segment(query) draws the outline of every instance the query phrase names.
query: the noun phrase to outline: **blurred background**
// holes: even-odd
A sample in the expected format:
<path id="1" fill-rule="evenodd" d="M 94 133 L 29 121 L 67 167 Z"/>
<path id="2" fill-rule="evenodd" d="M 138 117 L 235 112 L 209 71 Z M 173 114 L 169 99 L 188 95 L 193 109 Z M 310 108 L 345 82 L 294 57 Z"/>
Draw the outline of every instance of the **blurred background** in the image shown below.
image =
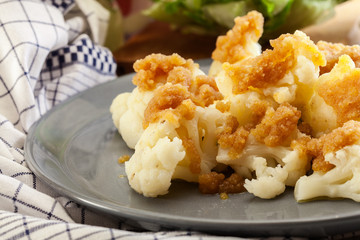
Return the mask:
<path id="1" fill-rule="evenodd" d="M 151 53 L 159 53 L 168 54 L 177 53 L 186 58 L 198 59 L 209 58 L 215 47 L 217 37 L 226 33 L 233 25 L 233 19 L 237 16 L 241 16 L 252 10 L 256 10 L 262 13 L 265 19 L 264 32 L 260 42 L 264 48 L 269 46 L 268 41 L 277 37 L 283 33 L 292 33 L 298 29 L 304 31 L 315 42 L 322 40 L 332 42 L 338 42 L 351 45 L 360 43 L 360 0 L 232 0 L 99 0 L 99 2 L 111 12 L 111 19 L 105 44 L 113 53 L 118 65 L 117 74 L 121 75 L 133 71 L 132 66 L 135 60 L 142 58 Z"/>

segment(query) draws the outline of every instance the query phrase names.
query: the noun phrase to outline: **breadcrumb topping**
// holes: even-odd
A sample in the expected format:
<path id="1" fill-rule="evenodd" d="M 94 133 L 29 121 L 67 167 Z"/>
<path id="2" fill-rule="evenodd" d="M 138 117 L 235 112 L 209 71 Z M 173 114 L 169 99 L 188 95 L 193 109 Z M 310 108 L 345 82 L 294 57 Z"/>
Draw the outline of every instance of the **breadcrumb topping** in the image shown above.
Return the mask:
<path id="1" fill-rule="evenodd" d="M 190 93 L 186 87 L 179 84 L 173 85 L 169 85 L 164 85 L 156 89 L 154 96 L 150 101 L 147 106 L 144 113 L 144 117 L 143 128 L 145 129 L 149 124 L 157 121 L 164 118 L 172 122 L 171 118 L 176 116 L 176 120 L 182 117 L 188 119 L 192 119 L 194 115 L 195 111 L 195 105 L 190 101 L 184 101 L 190 99 Z"/>
<path id="2" fill-rule="evenodd" d="M 260 124 L 258 124 L 255 128 L 251 130 L 251 134 L 255 137 L 257 141 L 265 143 L 265 145 L 270 146 L 276 146 L 280 145 L 286 141 L 296 128 L 301 115 L 301 112 L 294 107 L 287 103 L 284 103 L 275 110 L 268 108 L 265 115 Z"/>
<path id="3" fill-rule="evenodd" d="M 331 70 L 338 61 L 340 56 L 344 55 L 345 54 L 351 57 L 351 58 L 355 63 L 355 67 L 360 67 L 360 46 L 358 45 L 348 46 L 350 45 L 345 45 L 341 43 L 332 43 L 324 41 L 318 41 L 317 45 L 320 51 L 325 55 L 326 61 L 326 65 L 322 67 L 320 67 L 320 74 L 323 74 L 331 71 Z"/>
<path id="4" fill-rule="evenodd" d="M 189 119 L 193 118 L 196 106 L 206 107 L 218 100 L 222 100 L 223 96 L 219 91 L 214 78 L 204 75 L 198 75 L 194 77 L 192 73 L 192 68 L 194 64 L 191 59 L 187 61 L 176 54 L 170 56 L 166 56 L 161 54 L 153 54 L 135 63 L 138 73 L 134 78 L 134 82 L 136 82 L 139 88 L 148 89 L 155 88 L 158 83 L 146 77 L 152 76 L 153 78 L 160 79 L 164 85 L 159 86 L 155 89 L 153 98 L 151 99 L 146 108 L 144 114 L 143 129 L 147 128 L 148 125 L 161 119 L 166 119 L 170 121 L 177 121 L 182 117 Z M 179 66 L 181 64 L 184 66 Z"/>
<path id="5" fill-rule="evenodd" d="M 297 34 L 283 34 L 277 39 L 270 41 L 270 43 L 273 49 L 267 49 L 260 55 L 256 57 L 246 59 L 239 63 L 232 64 L 226 63 L 223 64 L 223 68 L 232 80 L 234 86 L 232 90 L 234 94 L 239 94 L 247 91 L 250 87 L 259 88 L 264 88 L 275 85 L 296 65 L 296 58 L 298 54 L 304 55 L 312 60 L 315 65 L 324 65 L 325 61 L 324 57 L 313 42 L 308 37 L 299 31 Z"/>
<path id="6" fill-rule="evenodd" d="M 221 113 L 222 111 L 222 113 L 227 112 L 229 111 L 231 106 L 230 102 L 217 101 L 215 106 L 217 110 L 218 109 Z"/>
<path id="7" fill-rule="evenodd" d="M 331 133 L 325 134 L 318 138 L 311 138 L 308 136 L 295 141 L 293 146 L 299 149 L 303 149 L 313 158 L 312 169 L 316 171 L 326 172 L 334 168 L 334 165 L 326 161 L 325 160 L 325 154 L 335 152 L 345 147 L 358 143 L 360 140 L 360 122 L 350 120 L 341 127 L 334 129 Z"/>
<path id="8" fill-rule="evenodd" d="M 199 177 L 199 190 L 201 193 L 208 194 L 213 194 L 218 193 L 222 194 L 226 193 L 240 193 L 245 191 L 244 184 L 244 179 L 239 175 L 235 173 L 231 174 L 228 178 L 225 178 L 225 176 L 223 173 L 211 172 L 210 173 L 202 174 Z"/>
<path id="9" fill-rule="evenodd" d="M 233 91 L 234 94 L 238 94 L 242 93 L 246 91 L 251 87 L 260 88 L 264 88 L 276 84 L 279 80 L 283 78 L 288 71 L 292 68 L 295 62 L 294 59 L 293 49 L 288 46 L 284 46 L 284 48 L 277 48 L 273 50 L 269 50 L 264 51 L 261 55 L 253 58 L 249 58 L 245 60 L 240 63 L 230 64 L 225 63 L 223 66 L 224 69 L 232 80 L 234 84 Z"/>
<path id="10" fill-rule="evenodd" d="M 153 54 L 149 55 L 142 59 L 136 61 L 133 66 L 136 73 L 133 79 L 133 83 L 138 86 L 140 90 L 153 90 L 159 82 L 163 84 L 167 82 L 168 75 L 173 76 L 179 74 L 179 70 L 175 67 L 181 67 L 186 69 L 190 69 L 194 68 L 196 64 L 190 59 L 186 60 L 177 54 L 175 53 L 169 56 L 161 54 Z M 177 77 L 176 80 L 172 79 L 171 81 L 175 81 L 180 80 L 186 81 L 187 78 L 182 79 L 181 77 Z M 171 74 L 171 71 L 175 69 L 176 74 Z M 182 70 L 181 73 L 186 74 Z"/>
<path id="11" fill-rule="evenodd" d="M 228 154 L 230 158 L 235 159 L 242 151 L 246 143 L 247 137 L 248 139 L 249 132 L 250 131 L 246 130 L 244 126 L 239 126 L 237 119 L 233 116 L 232 117 L 231 115 L 226 118 L 225 125 L 224 129 L 219 133 L 218 134 L 217 139 L 218 137 L 218 142 L 221 147 L 225 149 L 229 148 L 229 152 Z"/>
<path id="12" fill-rule="evenodd" d="M 344 56 L 340 58 L 340 60 L 336 68 L 327 75 L 320 76 L 325 79 L 319 85 L 318 90 L 318 94 L 323 98 L 325 102 L 333 108 L 338 118 L 337 121 L 339 125 L 341 125 L 349 120 L 360 120 L 360 96 L 359 92 L 360 86 L 360 69 L 354 68 L 353 69 L 349 66 L 351 59 Z"/>
<path id="13" fill-rule="evenodd" d="M 219 192 L 219 185 L 224 181 L 225 177 L 225 175 L 221 173 L 213 172 L 208 173 L 199 175 L 199 181 L 198 179 L 199 187 L 199 191 L 204 194 L 214 194 Z"/>
<path id="14" fill-rule="evenodd" d="M 249 54 L 246 50 L 245 45 L 250 41 L 257 42 L 261 36 L 263 32 L 263 28 L 264 20 L 263 16 L 259 13 L 254 11 L 250 11 L 247 15 L 240 17 L 235 17 L 235 24 L 233 29 L 229 30 L 226 35 L 218 37 L 216 44 L 216 48 L 212 54 L 212 59 L 219 61 L 223 63 L 225 62 L 234 63 L 243 59 L 247 57 Z"/>
<path id="15" fill-rule="evenodd" d="M 194 83 L 190 85 L 191 99 L 197 106 L 206 107 L 218 100 L 222 100 L 224 96 L 220 93 L 215 81 L 213 77 L 211 77 L 204 75 L 200 75 L 195 78 L 195 79 Z"/>
<path id="16" fill-rule="evenodd" d="M 201 171 L 201 158 L 195 146 L 195 143 L 193 139 L 186 137 L 182 137 L 182 143 L 190 160 L 189 168 L 192 173 L 199 174 Z"/>
<path id="17" fill-rule="evenodd" d="M 265 115 L 267 110 L 270 106 L 270 103 L 267 101 L 263 100 L 260 100 L 253 102 L 250 108 L 252 115 L 252 117 L 251 122 L 253 126 L 255 126 L 260 123 L 263 118 Z"/>
<path id="18" fill-rule="evenodd" d="M 123 155 L 118 158 L 118 163 L 120 164 L 124 163 L 130 159 L 130 156 L 128 155 Z"/>

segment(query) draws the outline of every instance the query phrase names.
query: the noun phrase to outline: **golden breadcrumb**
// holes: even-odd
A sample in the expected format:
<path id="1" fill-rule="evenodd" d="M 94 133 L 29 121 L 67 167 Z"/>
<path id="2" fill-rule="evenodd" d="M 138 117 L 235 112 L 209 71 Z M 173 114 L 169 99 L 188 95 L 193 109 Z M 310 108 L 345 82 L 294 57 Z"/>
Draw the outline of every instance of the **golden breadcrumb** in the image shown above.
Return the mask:
<path id="1" fill-rule="evenodd" d="M 357 144 L 360 140 L 360 122 L 350 120 L 341 127 L 334 129 L 331 133 L 325 134 L 318 138 L 311 138 L 308 136 L 299 139 L 292 142 L 292 147 L 307 153 L 313 158 L 312 169 L 315 171 L 327 172 L 336 166 L 324 160 L 327 153 L 333 153 L 345 147 L 350 145 Z"/>
<path id="2" fill-rule="evenodd" d="M 184 101 L 190 98 L 190 93 L 186 87 L 179 84 L 173 85 L 164 85 L 155 90 L 154 96 L 149 102 L 144 112 L 144 116 L 143 129 L 147 128 L 148 124 L 152 123 L 164 118 L 173 122 L 169 118 L 177 116 L 176 119 L 183 117 L 187 119 L 192 119 L 194 115 L 195 111 L 195 105 L 190 101 Z"/>
<path id="3" fill-rule="evenodd" d="M 337 121 L 339 125 L 341 125 L 346 122 L 350 120 L 360 120 L 360 96 L 359 92 L 360 86 L 360 68 L 352 68 L 353 63 L 351 59 L 345 55 L 341 57 L 337 65 L 330 73 L 326 75 L 322 75 L 319 80 L 319 84 L 317 90 L 318 94 L 323 98 L 325 102 L 333 108 L 337 116 Z"/>
<path id="4" fill-rule="evenodd" d="M 138 65 L 145 65 L 150 64 L 149 61 L 154 60 L 154 64 L 157 66 L 163 66 L 160 68 L 154 67 L 155 71 L 148 71 L 148 73 L 161 71 L 163 75 L 160 79 L 165 79 L 164 83 L 168 83 L 168 84 L 157 86 L 154 92 L 154 96 L 149 102 L 145 110 L 144 115 L 143 128 L 145 129 L 149 124 L 157 121 L 160 119 L 165 119 L 178 122 L 181 117 L 185 117 L 186 119 L 190 119 L 194 116 L 195 106 L 207 107 L 215 102 L 213 101 L 222 100 L 223 96 L 219 91 L 214 78 L 204 75 L 198 75 L 194 78 L 190 69 L 182 66 L 174 66 L 170 64 L 179 61 L 180 62 L 189 67 L 193 62 L 184 60 L 186 59 L 179 59 L 178 55 L 174 54 L 171 56 L 165 56 L 161 54 L 154 54 L 138 62 Z M 134 82 L 137 81 L 139 87 L 145 88 L 149 90 L 149 87 L 155 87 L 157 83 L 142 79 L 140 81 L 140 74 L 134 76 Z M 169 64 L 157 64 L 160 61 L 164 61 Z M 166 75 L 164 69 L 171 69 Z M 135 76 L 139 77 L 135 80 Z"/>
<path id="5" fill-rule="evenodd" d="M 227 112 L 229 111 L 231 106 L 230 102 L 219 101 L 215 103 L 217 104 L 215 105 L 216 109 L 223 113 Z"/>
<path id="6" fill-rule="evenodd" d="M 220 93 L 215 81 L 214 78 L 204 75 L 198 75 L 193 83 L 190 87 L 191 97 L 192 100 L 197 106 L 206 107 L 210 105 L 215 101 L 223 99 L 223 95 Z"/>
<path id="7" fill-rule="evenodd" d="M 231 174 L 228 178 L 225 178 L 225 176 L 223 173 L 212 172 L 208 173 L 199 175 L 199 191 L 202 193 L 206 194 L 210 194 L 221 193 L 219 194 L 238 193 L 243 192 L 245 191 L 244 184 L 244 179 L 239 175 L 235 173 Z"/>
<path id="8" fill-rule="evenodd" d="M 221 173 L 213 172 L 209 172 L 211 173 L 201 174 L 200 173 L 198 181 L 199 185 L 199 191 L 204 194 L 214 194 L 219 192 L 219 185 L 224 181 L 225 177 L 225 175 Z"/>
<path id="9" fill-rule="evenodd" d="M 296 150 L 302 155 L 308 155 L 308 150 L 307 145 L 310 140 L 311 140 L 311 136 L 307 135 L 303 135 L 303 136 L 299 138 L 292 141 L 290 147 L 295 150 Z"/>
<path id="10" fill-rule="evenodd" d="M 320 67 L 320 74 L 323 74 L 331 71 L 331 70 L 338 61 L 340 56 L 345 54 L 351 57 L 351 58 L 355 63 L 355 67 L 360 67 L 360 46 L 358 45 L 348 46 L 350 45 L 345 45 L 341 43 L 332 43 L 324 41 L 318 41 L 317 45 L 320 51 L 325 55 L 326 61 L 326 66 Z"/>
<path id="11" fill-rule="evenodd" d="M 252 114 L 251 116 L 252 118 L 250 124 L 253 126 L 255 126 L 260 123 L 263 118 L 265 115 L 267 110 L 270 106 L 270 104 L 268 101 L 264 100 L 257 100 L 252 103 L 250 107 L 250 110 Z"/>
<path id="12" fill-rule="evenodd" d="M 229 176 L 229 177 L 224 179 L 224 180 L 219 186 L 219 193 L 238 193 L 243 192 L 245 191 L 244 184 L 244 178 L 236 173 L 234 173 Z"/>
<path id="13" fill-rule="evenodd" d="M 226 63 L 222 66 L 232 80 L 234 84 L 233 91 L 234 94 L 238 94 L 242 93 L 246 91 L 251 87 L 260 88 L 264 88 L 275 84 L 284 77 L 287 72 L 293 67 L 294 63 L 294 58 L 293 49 L 289 48 L 278 48 L 280 49 L 268 50 L 264 51 L 261 55 L 253 58 L 246 59 L 240 63 L 236 63 L 231 65 Z"/>
<path id="14" fill-rule="evenodd" d="M 130 156 L 128 155 L 123 155 L 118 158 L 118 163 L 120 164 L 124 163 L 130 159 Z"/>
<path id="15" fill-rule="evenodd" d="M 182 137 L 182 143 L 188 156 L 189 156 L 190 161 L 189 168 L 191 172 L 195 174 L 199 174 L 201 171 L 201 158 L 199 153 L 195 146 L 195 143 L 193 139 L 186 137 Z"/>
<path id="16" fill-rule="evenodd" d="M 226 193 L 220 193 L 220 198 L 221 200 L 225 200 L 229 198 L 228 194 Z"/>
<path id="17" fill-rule="evenodd" d="M 245 92 L 251 87 L 258 88 L 264 88 L 275 85 L 279 81 L 295 66 L 297 54 L 301 54 L 310 57 L 315 65 L 324 65 L 325 61 L 324 57 L 313 42 L 305 35 L 300 33 L 296 34 L 283 34 L 277 39 L 270 41 L 270 43 L 273 48 L 265 51 L 260 55 L 256 57 L 246 59 L 239 63 L 232 64 L 224 63 L 223 68 L 227 73 L 233 82 L 233 94 L 239 94 Z"/>
<path id="18" fill-rule="evenodd" d="M 227 34 L 223 36 L 219 36 L 216 43 L 216 47 L 212 54 L 212 59 L 216 60 L 223 63 L 224 62 L 234 63 L 241 60 L 245 58 L 250 54 L 246 52 L 245 44 L 249 41 L 257 42 L 261 36 L 263 32 L 263 28 L 264 20 L 263 16 L 259 13 L 255 11 L 250 11 L 247 15 L 240 17 L 235 17 L 235 24 L 233 28 L 227 32 Z"/>
<path id="19" fill-rule="evenodd" d="M 184 68 L 191 69 L 196 65 L 191 59 L 186 60 L 177 54 L 173 54 L 168 56 L 161 54 L 151 54 L 142 59 L 136 61 L 133 66 L 136 73 L 133 79 L 133 83 L 138 86 L 140 90 L 153 90 L 158 83 L 167 83 L 167 78 L 170 73 L 174 68 L 179 66 Z"/>
<path id="20" fill-rule="evenodd" d="M 190 70 L 184 67 L 182 67 L 176 66 L 178 67 L 174 67 L 168 74 L 167 78 L 167 82 L 174 84 L 176 84 L 178 83 L 185 86 L 190 86 L 192 82 L 192 74 Z"/>
<path id="21" fill-rule="evenodd" d="M 236 117 L 230 115 L 226 118 L 225 125 L 224 129 L 219 133 L 218 134 L 217 139 L 218 137 L 218 142 L 221 147 L 225 149 L 229 148 L 229 152 L 228 154 L 230 158 L 235 159 L 242 151 L 246 143 L 247 137 L 248 139 L 249 131 L 244 127 L 239 125 L 237 120 Z"/>
<path id="22" fill-rule="evenodd" d="M 302 113 L 288 103 L 284 103 L 277 108 L 276 111 L 271 108 L 269 108 L 261 122 L 255 128 L 251 130 L 251 134 L 255 137 L 257 141 L 265 143 L 268 146 L 276 146 L 280 145 L 286 141 L 291 134 L 296 130 L 298 122 Z"/>
<path id="23" fill-rule="evenodd" d="M 298 129 L 300 132 L 310 136 L 312 135 L 312 130 L 313 132 L 312 128 L 309 123 L 302 121 L 298 124 Z"/>

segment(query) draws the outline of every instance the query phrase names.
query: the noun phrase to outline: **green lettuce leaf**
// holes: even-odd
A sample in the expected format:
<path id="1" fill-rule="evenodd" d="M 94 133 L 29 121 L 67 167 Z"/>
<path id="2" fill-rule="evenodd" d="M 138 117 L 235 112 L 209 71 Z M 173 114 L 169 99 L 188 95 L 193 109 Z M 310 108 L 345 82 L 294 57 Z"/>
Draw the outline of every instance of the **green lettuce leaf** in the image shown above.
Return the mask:
<path id="1" fill-rule="evenodd" d="M 233 27 L 235 17 L 244 15 L 251 10 L 256 10 L 262 13 L 265 19 L 263 40 L 265 40 L 276 37 L 283 33 L 292 33 L 297 29 L 322 21 L 332 16 L 334 7 L 338 4 L 347 0 L 191 0 L 153 0 L 154 4 L 148 9 L 144 11 L 144 14 L 158 20 L 167 22 L 181 29 L 186 32 L 195 32 L 205 34 L 223 34 L 228 30 Z"/>

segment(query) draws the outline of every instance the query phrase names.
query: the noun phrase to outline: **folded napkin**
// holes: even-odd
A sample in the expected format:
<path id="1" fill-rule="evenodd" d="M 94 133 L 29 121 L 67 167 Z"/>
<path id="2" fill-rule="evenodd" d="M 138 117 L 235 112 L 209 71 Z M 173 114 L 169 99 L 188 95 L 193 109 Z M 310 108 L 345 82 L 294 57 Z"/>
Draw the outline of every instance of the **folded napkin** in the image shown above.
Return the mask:
<path id="1" fill-rule="evenodd" d="M 109 220 L 102 219 L 69 200 L 60 196 L 37 178 L 28 168 L 24 154 L 23 147 L 27 132 L 32 124 L 55 105 L 71 96 L 97 84 L 110 80 L 115 77 L 116 65 L 110 51 L 100 45 L 106 30 L 106 24 L 109 14 L 95 1 L 87 1 L 85 9 L 75 1 L 51 1 L 15 0 L 13 1 L 0 1 L 0 148 L 0 209 L 5 211 L 23 214 L 41 218 L 66 222 L 78 222 L 98 225 L 102 223 L 108 226 L 117 227 L 119 223 Z M 98 31 L 89 31 L 87 26 L 94 26 Z"/>

